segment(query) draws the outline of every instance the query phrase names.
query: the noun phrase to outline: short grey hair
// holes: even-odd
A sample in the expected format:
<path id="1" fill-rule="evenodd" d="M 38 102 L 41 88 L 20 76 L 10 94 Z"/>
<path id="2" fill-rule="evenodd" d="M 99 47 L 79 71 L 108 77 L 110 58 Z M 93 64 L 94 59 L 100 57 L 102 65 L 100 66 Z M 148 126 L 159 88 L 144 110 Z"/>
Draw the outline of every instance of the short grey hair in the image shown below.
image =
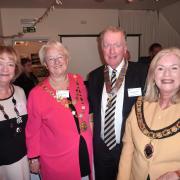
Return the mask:
<path id="1" fill-rule="evenodd" d="M 62 52 L 69 61 L 70 57 L 69 53 L 67 49 L 63 44 L 58 41 L 54 40 L 51 40 L 49 41 L 44 45 L 40 48 L 39 53 L 39 55 L 40 61 L 42 65 L 45 65 L 45 60 L 46 54 L 48 50 L 48 49 L 53 48 L 54 48 Z"/>
<path id="2" fill-rule="evenodd" d="M 104 38 L 104 36 L 107 32 L 122 33 L 125 41 L 126 43 L 126 34 L 124 30 L 120 27 L 113 26 L 109 26 L 105 28 L 100 34 L 100 43 L 102 43 Z"/>

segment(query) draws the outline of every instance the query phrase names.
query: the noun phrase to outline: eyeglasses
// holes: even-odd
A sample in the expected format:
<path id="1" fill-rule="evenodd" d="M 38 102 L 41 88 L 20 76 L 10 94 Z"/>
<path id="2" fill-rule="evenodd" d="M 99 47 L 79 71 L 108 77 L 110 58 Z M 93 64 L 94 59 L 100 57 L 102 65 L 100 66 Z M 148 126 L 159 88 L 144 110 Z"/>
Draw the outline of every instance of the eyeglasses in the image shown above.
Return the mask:
<path id="1" fill-rule="evenodd" d="M 55 57 L 47 57 L 46 60 L 47 62 L 52 63 L 52 64 L 56 62 L 60 62 L 64 60 L 65 58 L 65 56 L 63 55 L 59 55 Z"/>

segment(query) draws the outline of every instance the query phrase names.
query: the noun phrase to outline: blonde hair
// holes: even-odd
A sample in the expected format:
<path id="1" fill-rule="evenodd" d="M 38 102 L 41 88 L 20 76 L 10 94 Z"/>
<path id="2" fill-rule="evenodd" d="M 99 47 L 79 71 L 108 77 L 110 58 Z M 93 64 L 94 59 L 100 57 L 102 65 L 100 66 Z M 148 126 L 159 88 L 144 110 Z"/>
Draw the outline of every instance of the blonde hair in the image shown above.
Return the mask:
<path id="1" fill-rule="evenodd" d="M 154 102 L 158 101 L 159 97 L 159 90 L 155 82 L 155 70 L 157 66 L 158 61 L 163 58 L 163 57 L 171 54 L 176 56 L 179 60 L 180 62 L 180 49 L 175 47 L 171 47 L 171 48 L 164 49 L 157 53 L 157 54 L 153 59 L 151 62 L 148 73 L 147 77 L 146 86 L 145 100 L 149 101 L 150 102 Z M 173 96 L 171 101 L 175 104 L 176 103 L 180 102 L 180 86 L 179 89 L 175 95 Z"/>
<path id="2" fill-rule="evenodd" d="M 39 51 L 39 55 L 40 61 L 42 65 L 45 65 L 45 60 L 46 54 L 48 50 L 48 49 L 53 48 L 57 49 L 58 50 L 63 53 L 68 60 L 70 59 L 70 56 L 68 51 L 63 44 L 58 41 L 52 40 L 48 41 L 45 45 L 43 45 Z"/>
<path id="3" fill-rule="evenodd" d="M 15 77 L 12 79 L 14 79 L 22 72 L 20 62 L 19 57 L 17 53 L 13 47 L 11 46 L 7 46 L 1 45 L 0 48 L 0 56 L 5 53 L 6 54 L 11 57 L 11 58 L 14 62 L 16 66 L 15 67 Z"/>

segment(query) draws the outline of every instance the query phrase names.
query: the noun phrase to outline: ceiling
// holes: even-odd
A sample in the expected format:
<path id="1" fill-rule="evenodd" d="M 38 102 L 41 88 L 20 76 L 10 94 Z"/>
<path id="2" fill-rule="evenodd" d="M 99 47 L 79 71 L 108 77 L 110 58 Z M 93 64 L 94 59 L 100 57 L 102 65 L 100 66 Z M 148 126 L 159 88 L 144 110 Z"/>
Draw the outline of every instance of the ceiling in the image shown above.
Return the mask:
<path id="1" fill-rule="evenodd" d="M 178 1 L 180 0 L 61 0 L 63 5 L 58 7 L 73 9 L 73 8 L 80 9 L 112 9 L 139 10 L 157 10 L 161 9 Z M 47 8 L 56 1 L 60 1 L 58 0 L 0 0 L 0 8 Z M 133 2 L 128 2 L 128 1 L 132 1 Z"/>
<path id="2" fill-rule="evenodd" d="M 179 18 L 178 18 L 180 14 L 180 0 L 0 0 L 0 8 L 49 8 L 55 5 L 57 9 L 58 8 L 75 9 L 109 9 L 130 10 L 159 10 L 168 21 L 177 33 L 180 35 L 180 27 Z M 62 5 L 59 5 L 55 2 L 62 2 Z"/>

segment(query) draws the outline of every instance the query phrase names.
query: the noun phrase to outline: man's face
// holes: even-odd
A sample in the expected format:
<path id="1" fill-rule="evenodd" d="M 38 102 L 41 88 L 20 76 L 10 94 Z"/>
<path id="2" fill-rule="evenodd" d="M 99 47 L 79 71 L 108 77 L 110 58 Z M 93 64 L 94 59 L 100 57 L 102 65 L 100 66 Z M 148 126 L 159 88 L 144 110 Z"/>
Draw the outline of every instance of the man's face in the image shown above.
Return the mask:
<path id="1" fill-rule="evenodd" d="M 102 46 L 102 50 L 104 57 L 106 63 L 114 69 L 120 64 L 123 59 L 125 53 L 127 49 L 125 39 L 124 34 L 120 32 L 115 32 L 107 31 L 104 35 L 101 46 Z"/>

